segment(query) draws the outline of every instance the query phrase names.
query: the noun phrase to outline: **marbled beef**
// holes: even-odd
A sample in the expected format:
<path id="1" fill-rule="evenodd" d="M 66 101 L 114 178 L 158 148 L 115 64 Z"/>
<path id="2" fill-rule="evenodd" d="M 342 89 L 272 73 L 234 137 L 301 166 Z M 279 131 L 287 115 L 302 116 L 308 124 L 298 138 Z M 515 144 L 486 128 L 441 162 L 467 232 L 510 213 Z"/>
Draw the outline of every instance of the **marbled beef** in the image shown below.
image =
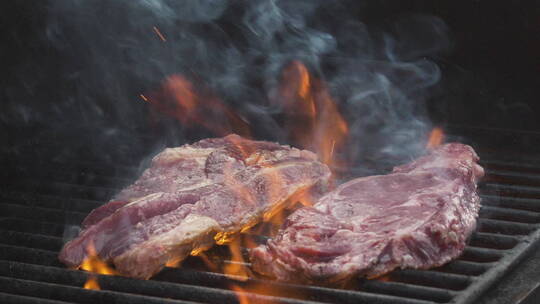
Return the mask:
<path id="1" fill-rule="evenodd" d="M 474 230 L 480 204 L 476 183 L 483 175 L 483 170 L 477 163 L 478 157 L 472 148 L 463 144 L 451 143 L 439 147 L 413 162 L 395 168 L 391 174 L 354 179 L 341 185 L 321 198 L 314 206 L 301 208 L 289 216 L 277 236 L 265 245 L 255 248 L 251 253 L 255 271 L 286 281 L 327 282 L 343 280 L 355 275 L 376 277 L 398 268 L 428 268 L 441 265 L 459 256 L 465 247 L 466 240 Z"/>
<path id="2" fill-rule="evenodd" d="M 134 184 L 124 189 L 108 203 L 90 213 L 83 223 L 80 235 L 65 245 L 60 254 L 60 260 L 71 267 L 78 267 L 91 251 L 95 251 L 102 259 L 112 262 L 121 274 L 139 278 L 148 278 L 160 270 L 168 263 L 178 262 L 191 253 L 196 253 L 213 245 L 215 241 L 225 242 L 228 236 L 260 221 L 265 214 L 283 206 L 297 195 L 314 195 L 319 197 L 326 189 L 330 174 L 328 167 L 318 161 L 316 155 L 311 152 L 269 142 L 246 140 L 234 134 L 223 138 L 201 140 L 197 143 L 176 148 L 168 148 L 153 158 L 151 165 Z"/>

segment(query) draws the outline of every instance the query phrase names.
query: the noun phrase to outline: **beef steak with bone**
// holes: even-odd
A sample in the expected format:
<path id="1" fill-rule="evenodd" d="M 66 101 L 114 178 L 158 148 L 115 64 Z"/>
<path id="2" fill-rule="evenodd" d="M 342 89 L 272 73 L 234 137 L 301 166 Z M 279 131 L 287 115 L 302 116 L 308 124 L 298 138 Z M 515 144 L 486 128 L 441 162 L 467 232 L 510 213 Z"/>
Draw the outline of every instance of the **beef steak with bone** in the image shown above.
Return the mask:
<path id="1" fill-rule="evenodd" d="M 269 142 L 248 140 L 236 135 L 230 135 L 223 138 L 206 139 L 190 145 L 166 149 L 154 157 L 150 166 L 135 183 L 121 191 L 112 201 L 92 211 L 84 221 L 79 236 L 66 244 L 60 254 L 59 259 L 70 267 L 79 267 L 92 251 L 105 261 L 112 262 L 121 274 L 138 278 L 149 278 L 168 264 L 180 261 L 190 254 L 195 254 L 210 247 L 216 242 L 225 242 L 229 236 L 261 221 L 265 214 L 271 214 L 302 194 L 319 198 L 327 189 L 331 173 L 327 166 L 319 162 L 315 153 Z"/>

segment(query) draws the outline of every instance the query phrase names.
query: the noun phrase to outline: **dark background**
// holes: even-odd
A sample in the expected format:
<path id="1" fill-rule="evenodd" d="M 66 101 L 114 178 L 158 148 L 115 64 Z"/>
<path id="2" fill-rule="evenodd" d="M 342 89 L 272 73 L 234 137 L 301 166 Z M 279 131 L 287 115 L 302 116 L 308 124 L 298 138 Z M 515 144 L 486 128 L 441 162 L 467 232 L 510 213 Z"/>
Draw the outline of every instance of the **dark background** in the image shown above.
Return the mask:
<path id="1" fill-rule="evenodd" d="M 360 3 L 356 1 L 343 2 L 367 24 L 383 24 L 402 14 L 419 13 L 438 16 L 448 24 L 452 46 L 449 51 L 432 58 L 442 68 L 442 80 L 432 91 L 427 103 L 431 119 L 437 124 L 448 126 L 471 126 L 483 129 L 507 129 L 531 132 L 540 132 L 540 35 L 540 1 L 370 1 Z M 73 75 L 79 65 L 77 52 L 83 52 L 75 46 L 61 49 L 52 45 L 44 34 L 48 21 L 48 1 L 2 1 L 0 8 L 2 15 L 0 23 L 2 70 L 0 77 L 0 98 L 2 102 L 0 125 L 4 148 L 18 154 L 21 146 L 27 145 L 33 140 L 50 140 L 56 143 L 70 142 L 69 146 L 87 149 L 94 143 L 101 146 L 97 151 L 114 150 L 121 154 L 130 153 L 133 146 L 139 146 L 149 138 L 154 139 L 164 133 L 170 133 L 170 125 L 155 128 L 145 139 L 148 129 L 148 108 L 141 102 L 133 102 L 133 115 L 139 115 L 135 123 L 124 123 L 122 118 L 106 112 L 106 127 L 98 128 L 91 124 L 87 116 L 89 99 L 106 106 L 114 103 L 96 89 L 95 96 L 88 96 L 82 101 L 77 94 L 77 86 L 81 85 Z M 154 84 L 144 84 L 136 83 L 132 95 L 136 99 L 142 85 L 151 88 Z"/>

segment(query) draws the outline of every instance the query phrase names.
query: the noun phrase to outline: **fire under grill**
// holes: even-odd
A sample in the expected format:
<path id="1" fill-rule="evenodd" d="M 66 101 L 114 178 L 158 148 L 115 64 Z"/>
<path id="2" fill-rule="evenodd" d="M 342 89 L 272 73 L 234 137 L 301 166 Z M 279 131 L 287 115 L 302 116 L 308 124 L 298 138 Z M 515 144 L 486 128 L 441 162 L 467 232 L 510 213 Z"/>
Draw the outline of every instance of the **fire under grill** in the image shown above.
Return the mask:
<path id="1" fill-rule="evenodd" d="M 124 157 L 116 162 L 107 162 L 82 156 L 85 152 L 73 153 L 71 157 L 53 157 L 55 143 L 48 143 L 43 150 L 35 149 L 28 153 L 20 153 L 5 164 L 3 188 L 0 195 L 0 302 L 37 303 L 239 303 L 238 292 L 230 288 L 234 285 L 242 288 L 241 297 L 255 303 L 415 303 L 474 303 L 486 290 L 497 282 L 535 248 L 540 237 L 540 162 L 535 163 L 522 158 L 508 160 L 508 155 L 475 145 L 488 174 L 480 186 L 482 205 L 478 226 L 462 256 L 456 260 L 441 267 L 429 270 L 399 270 L 377 280 L 356 279 L 343 288 L 287 284 L 257 279 L 237 280 L 221 273 L 212 271 L 196 257 L 190 258 L 179 268 L 167 268 L 151 280 L 145 281 L 116 276 L 97 275 L 101 291 L 82 288 L 89 276 L 88 272 L 67 269 L 56 259 L 70 225 L 78 225 L 91 210 L 99 206 L 124 185 L 128 184 L 139 173 L 137 156 Z M 221 255 L 219 246 L 211 251 L 214 256 L 221 256 L 221 263 L 232 263 L 225 252 Z M 249 287 L 265 285 L 270 293 Z"/>

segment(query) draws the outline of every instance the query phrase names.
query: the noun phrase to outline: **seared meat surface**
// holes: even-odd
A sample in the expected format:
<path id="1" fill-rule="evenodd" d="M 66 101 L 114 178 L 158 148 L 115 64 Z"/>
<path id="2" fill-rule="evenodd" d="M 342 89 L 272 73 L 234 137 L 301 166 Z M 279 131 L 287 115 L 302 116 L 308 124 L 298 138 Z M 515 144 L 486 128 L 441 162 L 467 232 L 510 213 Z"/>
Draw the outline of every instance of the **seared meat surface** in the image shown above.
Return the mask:
<path id="1" fill-rule="evenodd" d="M 190 145 L 166 149 L 154 157 L 150 166 L 135 183 L 121 191 L 108 203 L 91 212 L 84 221 L 79 236 L 65 245 L 60 254 L 59 259 L 70 267 L 78 267 L 90 252 L 95 251 L 101 259 L 112 262 L 121 274 L 139 278 L 149 278 L 169 263 L 176 263 L 187 256 L 209 248 L 216 242 L 223 243 L 233 234 L 262 220 L 264 214 L 283 208 L 288 201 L 294 200 L 296 195 L 311 195 L 318 198 L 325 192 L 331 174 L 327 166 L 317 161 L 316 155 L 311 152 L 269 142 L 248 140 L 236 135 L 230 135 L 223 138 L 206 139 Z"/>
<path id="2" fill-rule="evenodd" d="M 374 277 L 387 273 L 397 268 L 429 268 L 441 265 L 459 256 L 464 249 L 467 239 L 475 229 L 480 203 L 476 183 L 485 173 L 477 163 L 478 157 L 472 148 L 463 144 L 451 143 L 439 147 L 415 161 L 395 168 L 391 174 L 354 179 L 341 185 L 321 198 L 313 207 L 303 207 L 289 216 L 277 236 L 263 245 L 252 250 L 251 254 L 255 270 L 284 281 L 323 282 L 341 281 L 355 275 Z"/>

